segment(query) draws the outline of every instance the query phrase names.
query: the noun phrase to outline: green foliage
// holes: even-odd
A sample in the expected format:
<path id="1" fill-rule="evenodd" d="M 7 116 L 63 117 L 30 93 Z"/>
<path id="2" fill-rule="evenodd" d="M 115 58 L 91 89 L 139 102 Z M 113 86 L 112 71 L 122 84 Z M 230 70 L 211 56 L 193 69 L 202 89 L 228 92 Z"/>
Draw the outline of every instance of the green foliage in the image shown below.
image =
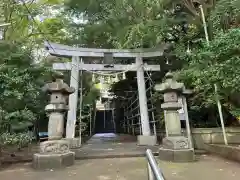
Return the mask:
<path id="1" fill-rule="evenodd" d="M 221 29 L 226 30 L 230 28 L 234 28 L 239 27 L 240 23 L 240 1 L 238 0 L 219 0 L 215 8 L 211 14 L 210 19 L 213 23 L 213 26 L 215 30 L 219 30 Z"/>
<path id="2" fill-rule="evenodd" d="M 188 39 L 186 41 L 191 40 L 190 38 L 198 35 L 199 31 L 195 27 L 199 27 L 201 23 L 198 6 L 195 6 L 195 1 L 189 0 L 184 1 L 182 0 L 160 0 L 125 0 L 103 1 L 98 1 L 86 0 L 82 1 L 70 0 L 65 4 L 70 10 L 71 13 L 77 16 L 84 14 L 88 21 L 85 25 L 81 25 L 78 30 L 82 33 L 77 35 L 84 45 L 102 47 L 132 48 L 143 47 L 153 47 L 165 41 L 178 41 L 184 38 Z M 212 8 L 213 3 L 209 2 L 201 1 L 205 12 Z"/>
<path id="3" fill-rule="evenodd" d="M 32 125 L 44 112 L 45 101 L 41 98 L 45 95 L 41 92 L 41 88 L 44 84 L 44 78 L 48 78 L 50 74 L 48 69 L 34 64 L 33 59 L 29 50 L 22 48 L 22 44 L 15 44 L 4 42 L 4 41 L 0 43 L 0 64 L 1 62 L 0 71 L 0 101 L 1 116 L 0 123 L 0 130 L 8 131 L 12 131 L 17 128 L 21 127 L 23 130 Z"/>
<path id="4" fill-rule="evenodd" d="M 72 9 L 75 14 L 79 14 L 83 13 L 87 16 L 88 22 L 82 30 L 82 35 L 81 37 L 82 43 L 87 44 L 89 46 L 111 47 L 112 46 L 123 48 L 139 47 L 149 42 L 153 44 L 158 44 L 162 40 L 162 36 L 159 31 L 165 26 L 161 20 L 160 1 L 150 1 L 146 0 L 136 1 L 76 1 L 73 0 L 69 2 L 68 6 Z M 156 42 L 150 42 L 154 40 Z"/>
<path id="5" fill-rule="evenodd" d="M 240 114 L 238 110 L 239 103 L 237 102 L 240 88 L 239 84 L 240 76 L 240 53 L 239 49 L 240 37 L 240 29 L 232 29 L 225 33 L 221 32 L 218 33 L 213 41 L 211 41 L 209 45 L 205 44 L 200 48 L 193 50 L 191 54 L 185 54 L 185 56 L 182 56 L 182 60 L 188 62 L 186 66 L 180 71 L 176 75 L 181 81 L 185 82 L 186 86 L 189 87 L 194 88 L 195 92 L 194 96 L 191 100 L 191 104 L 190 108 L 195 111 L 202 111 L 209 112 L 205 109 L 215 107 L 216 103 L 216 96 L 213 85 L 216 84 L 218 85 L 218 96 L 224 106 L 224 110 L 229 112 L 237 118 Z"/>
<path id="6" fill-rule="evenodd" d="M 240 53 L 239 49 L 240 37 L 240 29 L 233 29 L 226 33 L 218 33 L 215 39 L 211 42 L 209 46 L 206 44 L 201 48 L 194 50 L 191 54 L 187 54 L 182 60 L 187 60 L 188 64 L 180 73 L 180 77 L 188 86 L 195 87 L 196 92 L 203 92 L 205 97 L 213 97 L 213 84 L 216 83 L 221 86 L 220 94 L 225 95 L 231 93 L 238 92 L 240 87 L 238 81 L 240 77 L 240 73 L 238 67 L 240 68 Z M 206 103 L 211 103 L 210 101 Z"/>
<path id="7" fill-rule="evenodd" d="M 4 133 L 0 134 L 0 147 L 8 146 L 15 145 L 13 146 L 18 145 L 16 146 L 20 149 L 24 147 L 26 147 L 30 144 L 31 144 L 34 139 L 34 137 L 33 137 L 27 133 L 16 133 L 18 134 L 14 133 L 13 134 L 7 133 Z"/>
<path id="8" fill-rule="evenodd" d="M 68 36 L 67 29 L 68 20 L 66 16 L 62 14 L 62 6 L 63 0 L 47 0 L 29 1 L 25 1 L 25 3 L 16 3 L 15 0 L 0 0 L 1 5 L 0 10 L 1 14 L 0 17 L 0 23 L 9 23 L 11 24 L 3 28 L 3 39 L 8 41 L 21 42 L 25 42 L 25 46 L 32 48 L 38 48 L 46 40 L 58 42 L 65 40 Z M 50 12 L 55 12 L 54 14 L 50 14 Z"/>

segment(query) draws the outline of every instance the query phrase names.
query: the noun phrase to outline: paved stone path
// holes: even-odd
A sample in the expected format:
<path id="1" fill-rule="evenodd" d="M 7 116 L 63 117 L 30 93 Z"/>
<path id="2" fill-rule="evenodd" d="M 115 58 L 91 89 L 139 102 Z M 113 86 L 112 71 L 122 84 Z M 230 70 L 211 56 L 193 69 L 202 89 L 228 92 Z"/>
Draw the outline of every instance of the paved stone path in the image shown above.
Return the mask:
<path id="1" fill-rule="evenodd" d="M 139 146 L 137 145 L 137 141 L 135 136 L 129 135 L 124 134 L 118 135 L 111 133 L 107 133 L 103 134 L 96 134 L 84 144 L 82 148 L 74 150 L 77 159 L 90 159 L 103 158 L 124 157 L 134 157 L 145 156 L 146 149 L 150 149 L 156 154 L 158 151 L 159 146 Z"/>
<path id="2" fill-rule="evenodd" d="M 147 149 L 151 149 L 154 155 L 158 155 L 158 152 L 159 146 L 138 146 L 136 136 L 129 135 L 123 134 L 118 135 L 111 133 L 107 133 L 103 134 L 96 134 L 83 145 L 82 148 L 74 150 L 76 154 L 76 159 L 99 159 L 104 158 L 125 157 L 145 157 L 145 153 Z M 200 151 L 195 152 L 198 154 L 202 154 L 204 152 Z"/>

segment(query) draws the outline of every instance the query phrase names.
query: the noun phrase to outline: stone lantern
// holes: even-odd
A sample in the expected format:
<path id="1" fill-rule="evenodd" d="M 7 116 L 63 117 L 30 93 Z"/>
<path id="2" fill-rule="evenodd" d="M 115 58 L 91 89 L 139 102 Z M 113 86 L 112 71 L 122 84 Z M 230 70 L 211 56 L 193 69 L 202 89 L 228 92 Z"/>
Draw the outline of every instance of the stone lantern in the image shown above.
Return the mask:
<path id="1" fill-rule="evenodd" d="M 168 72 L 166 75 L 166 80 L 163 84 L 158 84 L 155 86 L 155 90 L 164 94 L 164 102 L 161 106 L 161 107 L 165 112 L 165 118 L 164 116 L 166 127 L 166 132 L 168 132 L 168 136 L 164 138 L 163 137 L 162 146 L 159 150 L 159 155 L 160 159 L 164 160 L 180 162 L 189 161 L 193 161 L 195 158 L 194 153 L 194 149 L 189 147 L 189 141 L 187 137 L 182 136 L 180 119 L 178 110 L 182 108 L 182 106 L 178 101 L 178 97 L 182 95 L 184 91 L 185 87 L 183 83 L 180 83 L 173 79 L 173 77 L 172 73 Z"/>
<path id="2" fill-rule="evenodd" d="M 48 127 L 48 141 L 40 143 L 40 153 L 34 154 L 33 161 L 33 166 L 38 169 L 46 169 L 59 168 L 63 166 L 68 166 L 74 164 L 75 155 L 74 152 L 71 152 L 69 146 L 69 141 L 61 139 L 63 135 L 64 129 L 64 114 L 68 111 L 68 107 L 67 100 L 70 94 L 72 94 L 75 90 L 74 88 L 70 87 L 65 83 L 63 81 L 63 75 L 59 73 L 55 75 L 55 81 L 51 83 L 46 84 L 42 89 L 50 95 L 50 102 L 45 108 L 46 113 L 47 113 L 49 118 Z"/>

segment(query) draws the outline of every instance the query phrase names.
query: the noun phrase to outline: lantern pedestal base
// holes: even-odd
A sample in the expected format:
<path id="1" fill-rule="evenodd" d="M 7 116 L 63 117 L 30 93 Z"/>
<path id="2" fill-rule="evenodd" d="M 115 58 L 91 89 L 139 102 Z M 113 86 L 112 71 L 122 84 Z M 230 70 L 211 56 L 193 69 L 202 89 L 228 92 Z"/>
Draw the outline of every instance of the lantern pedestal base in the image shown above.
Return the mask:
<path id="1" fill-rule="evenodd" d="M 138 138 L 138 145 L 153 146 L 157 145 L 157 137 L 156 136 L 152 136 L 148 135 L 150 136 L 140 135 L 136 138 Z"/>
<path id="2" fill-rule="evenodd" d="M 191 162 L 195 161 L 195 158 L 194 149 L 182 149 L 178 150 L 170 149 L 160 148 L 159 151 L 159 159 L 161 160 L 175 162 Z"/>
<path id="3" fill-rule="evenodd" d="M 58 169 L 70 166 L 74 164 L 75 158 L 75 153 L 70 151 L 69 152 L 61 154 L 43 154 L 37 153 L 33 155 L 33 168 L 36 169 L 42 170 L 51 169 Z"/>
<path id="4" fill-rule="evenodd" d="M 69 143 L 69 148 L 72 149 L 76 149 L 81 147 L 81 139 L 80 141 L 79 137 L 75 138 L 65 138 L 64 140 L 68 141 Z"/>

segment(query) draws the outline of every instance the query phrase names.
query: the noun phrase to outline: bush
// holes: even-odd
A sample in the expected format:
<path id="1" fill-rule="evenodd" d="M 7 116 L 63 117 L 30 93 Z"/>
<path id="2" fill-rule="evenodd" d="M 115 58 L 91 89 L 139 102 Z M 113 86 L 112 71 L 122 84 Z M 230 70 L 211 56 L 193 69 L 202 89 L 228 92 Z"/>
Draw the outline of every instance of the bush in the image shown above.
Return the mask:
<path id="1" fill-rule="evenodd" d="M 30 144 L 31 144 L 34 139 L 34 136 L 32 136 L 28 133 L 12 133 L 14 134 L 6 133 L 2 133 L 0 136 L 0 145 L 1 147 L 8 146 L 8 145 L 11 146 L 15 146 L 15 145 L 20 149 L 24 147 L 26 147 Z"/>

